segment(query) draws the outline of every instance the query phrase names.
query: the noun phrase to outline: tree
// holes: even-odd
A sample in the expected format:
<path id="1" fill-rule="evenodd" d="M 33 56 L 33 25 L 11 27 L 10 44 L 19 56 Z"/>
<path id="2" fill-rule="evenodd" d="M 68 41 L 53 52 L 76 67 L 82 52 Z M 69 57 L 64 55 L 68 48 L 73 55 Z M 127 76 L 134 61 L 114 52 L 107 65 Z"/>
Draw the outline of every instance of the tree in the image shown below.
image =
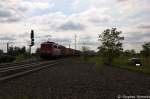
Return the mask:
<path id="1" fill-rule="evenodd" d="M 125 50 L 124 53 L 125 56 L 134 56 L 136 53 L 134 49 L 130 49 L 132 50 Z"/>
<path id="2" fill-rule="evenodd" d="M 82 46 L 82 51 L 85 52 L 90 50 L 90 48 L 86 46 Z"/>
<path id="3" fill-rule="evenodd" d="M 142 45 L 143 49 L 141 52 L 142 55 L 147 59 L 150 55 L 150 42 L 148 42 Z"/>
<path id="4" fill-rule="evenodd" d="M 40 48 L 37 48 L 36 50 L 36 54 L 39 55 L 40 53 Z"/>
<path id="5" fill-rule="evenodd" d="M 113 29 L 106 29 L 103 33 L 99 35 L 99 42 L 100 40 L 102 44 L 99 48 L 98 46 L 99 51 L 104 58 L 106 63 L 110 65 L 111 65 L 114 58 L 120 55 L 123 50 L 122 46 L 122 42 L 120 41 L 124 40 L 124 37 L 122 37 L 119 35 L 123 32 L 119 31 L 117 31 L 116 28 L 111 28 Z"/>
<path id="6" fill-rule="evenodd" d="M 0 49 L 0 55 L 3 55 L 3 50 Z"/>
<path id="7" fill-rule="evenodd" d="M 20 54 L 24 54 L 26 52 L 26 48 L 25 47 L 19 48 L 21 47 L 15 47 L 17 46 L 13 47 L 9 47 L 8 52 L 9 56 L 10 55 L 16 56 Z"/>

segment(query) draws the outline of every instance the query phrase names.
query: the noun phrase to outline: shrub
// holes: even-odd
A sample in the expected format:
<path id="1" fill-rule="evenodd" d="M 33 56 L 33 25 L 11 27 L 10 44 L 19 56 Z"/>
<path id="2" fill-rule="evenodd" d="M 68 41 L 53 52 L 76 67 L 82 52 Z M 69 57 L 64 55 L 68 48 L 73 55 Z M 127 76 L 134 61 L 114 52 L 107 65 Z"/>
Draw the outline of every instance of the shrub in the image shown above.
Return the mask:
<path id="1" fill-rule="evenodd" d="M 15 63 L 16 62 L 20 62 L 27 59 L 31 58 L 33 56 L 29 53 L 23 53 L 25 54 L 21 54 L 17 56 L 16 57 Z"/>
<path id="2" fill-rule="evenodd" d="M 10 55 L 1 55 L 0 58 L 0 63 L 13 62 L 15 59 L 15 57 Z"/>

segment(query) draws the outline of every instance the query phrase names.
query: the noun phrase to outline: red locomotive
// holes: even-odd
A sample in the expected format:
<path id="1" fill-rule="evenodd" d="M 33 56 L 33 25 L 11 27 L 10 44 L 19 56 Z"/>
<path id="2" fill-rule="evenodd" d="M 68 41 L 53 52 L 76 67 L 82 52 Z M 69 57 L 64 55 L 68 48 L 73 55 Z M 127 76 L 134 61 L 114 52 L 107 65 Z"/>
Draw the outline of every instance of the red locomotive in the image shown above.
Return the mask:
<path id="1" fill-rule="evenodd" d="M 79 56 L 81 53 L 81 51 L 72 49 L 71 48 L 67 48 L 61 45 L 59 45 L 53 42 L 48 42 L 50 41 L 46 42 L 45 42 L 41 44 L 40 50 L 40 54 L 41 58 L 51 58 L 55 57 L 68 56 Z"/>

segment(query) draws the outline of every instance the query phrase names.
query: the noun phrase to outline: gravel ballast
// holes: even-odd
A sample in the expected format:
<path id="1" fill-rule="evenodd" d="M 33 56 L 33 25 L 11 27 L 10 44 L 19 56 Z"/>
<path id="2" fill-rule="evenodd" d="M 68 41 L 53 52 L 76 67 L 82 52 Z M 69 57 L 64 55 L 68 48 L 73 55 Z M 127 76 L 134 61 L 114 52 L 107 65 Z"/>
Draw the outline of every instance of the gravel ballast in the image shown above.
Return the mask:
<path id="1" fill-rule="evenodd" d="M 135 98 L 145 96 L 149 97 L 148 99 L 150 98 L 150 76 L 145 74 L 133 72 L 117 68 L 107 66 L 103 66 L 103 69 L 100 71 L 96 70 L 96 66 L 94 64 L 85 62 L 81 62 L 80 59 L 76 58 L 69 58 L 71 59 L 66 59 L 65 62 L 56 65 L 52 67 L 41 70 L 37 72 L 31 73 L 5 82 L 1 82 L 0 85 L 0 99 L 54 99 L 107 99 L 126 98 L 131 97 Z"/>

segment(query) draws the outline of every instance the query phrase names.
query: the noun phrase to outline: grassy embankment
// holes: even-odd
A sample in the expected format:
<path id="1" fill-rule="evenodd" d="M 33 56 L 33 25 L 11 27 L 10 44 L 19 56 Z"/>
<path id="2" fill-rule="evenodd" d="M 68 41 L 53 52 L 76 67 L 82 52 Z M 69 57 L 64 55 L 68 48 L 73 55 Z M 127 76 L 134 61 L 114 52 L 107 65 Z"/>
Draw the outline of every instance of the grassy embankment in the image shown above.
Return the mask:
<path id="1" fill-rule="evenodd" d="M 25 60 L 29 59 L 33 57 L 32 55 L 28 53 L 24 53 L 24 54 L 17 55 L 15 61 L 13 62 L 21 62 Z"/>
<path id="2" fill-rule="evenodd" d="M 142 66 L 138 67 L 137 66 L 129 65 L 128 62 L 129 57 L 118 57 L 120 58 L 115 59 L 113 63 L 113 66 L 116 67 L 126 69 L 131 71 L 140 72 L 148 74 L 150 74 L 150 61 L 147 60 L 150 60 L 150 58 L 146 60 L 147 59 L 141 58 Z"/>
<path id="3" fill-rule="evenodd" d="M 36 55 L 32 55 L 28 53 L 22 53 L 24 54 L 20 54 L 16 56 L 6 55 L 0 55 L 0 63 L 14 63 L 18 62 L 16 63 L 28 60 L 32 58 L 36 58 L 34 57 L 38 58 L 38 56 Z"/>
<path id="4" fill-rule="evenodd" d="M 141 58 L 142 64 L 142 66 L 138 67 L 131 65 L 128 64 L 128 59 L 131 57 L 127 57 L 121 56 L 121 57 L 116 58 L 118 59 L 114 59 L 112 66 L 115 67 L 123 69 L 130 70 L 128 71 L 140 72 L 148 74 L 150 74 L 150 58 L 146 60 L 147 59 Z M 86 57 L 86 61 L 95 63 L 96 65 L 96 69 L 101 70 L 103 68 L 104 64 L 102 63 L 104 63 L 102 58 L 100 56 L 96 56 L 94 57 Z"/>

